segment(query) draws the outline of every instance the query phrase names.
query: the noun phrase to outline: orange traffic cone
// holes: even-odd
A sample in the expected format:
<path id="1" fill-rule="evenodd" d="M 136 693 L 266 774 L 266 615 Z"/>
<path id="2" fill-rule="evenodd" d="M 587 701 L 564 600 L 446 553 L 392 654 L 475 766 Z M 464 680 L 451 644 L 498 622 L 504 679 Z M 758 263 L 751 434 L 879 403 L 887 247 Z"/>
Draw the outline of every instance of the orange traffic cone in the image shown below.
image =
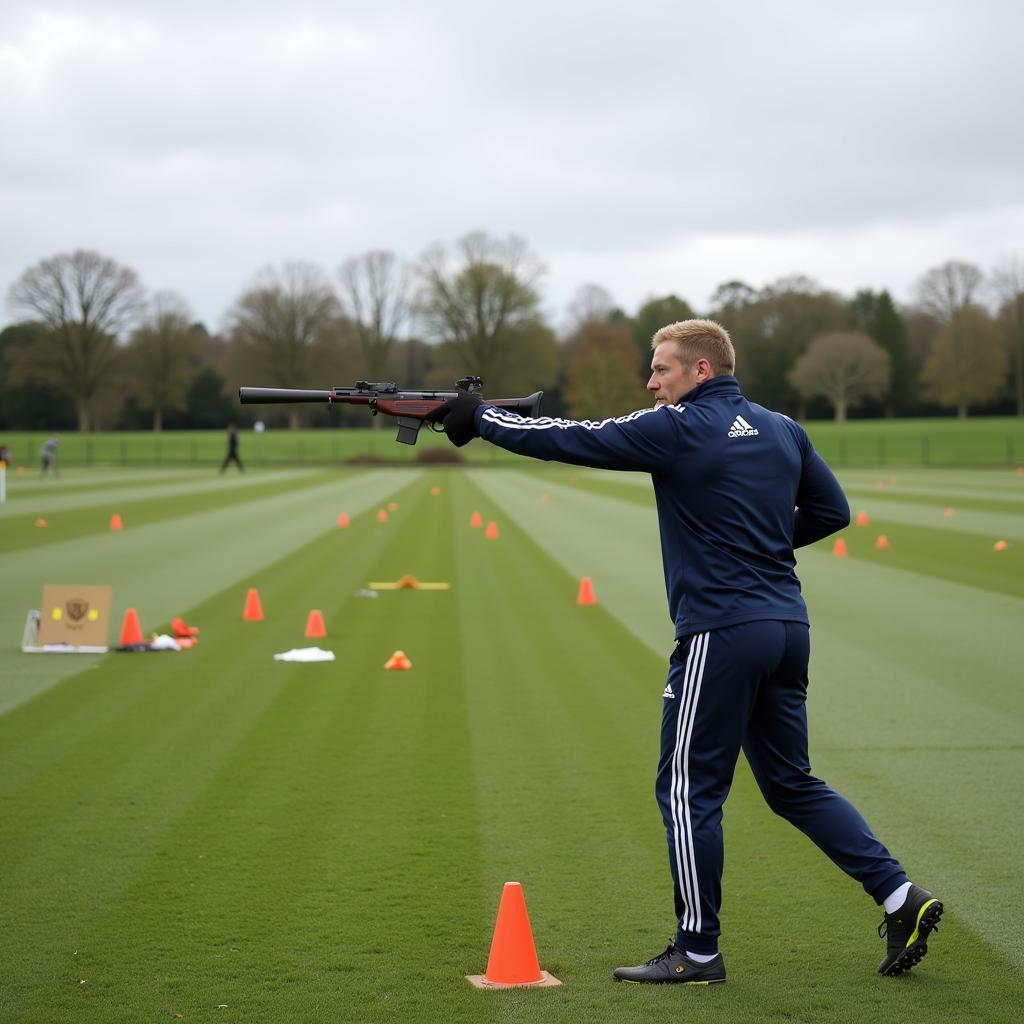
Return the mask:
<path id="1" fill-rule="evenodd" d="M 847 546 L 845 540 L 840 537 L 835 542 L 833 548 L 833 555 L 836 557 L 847 557 Z"/>
<path id="2" fill-rule="evenodd" d="M 308 638 L 319 638 L 326 637 L 327 633 L 322 612 L 316 609 L 309 611 L 304 635 Z"/>
<path id="3" fill-rule="evenodd" d="M 247 593 L 243 615 L 243 621 L 262 621 L 264 618 L 259 592 L 256 588 L 250 588 Z"/>
<path id="4" fill-rule="evenodd" d="M 137 612 L 135 608 L 129 608 L 125 610 L 120 636 L 120 647 L 140 644 L 144 642 L 143 636 Z"/>
<path id="5" fill-rule="evenodd" d="M 882 534 L 877 537 L 875 544 L 875 548 L 879 550 L 887 549 L 891 546 L 887 535 Z"/>
<path id="6" fill-rule="evenodd" d="M 431 496 L 439 496 L 441 493 L 441 487 L 437 485 L 431 486 L 430 492 Z"/>
<path id="7" fill-rule="evenodd" d="M 384 666 L 385 670 L 405 670 L 412 669 L 412 663 L 402 650 L 398 650 L 388 659 Z"/>
<path id="8" fill-rule="evenodd" d="M 114 513 L 111 517 L 109 527 L 110 531 L 117 532 L 123 530 L 123 524 L 121 515 L 118 513 Z"/>
<path id="9" fill-rule="evenodd" d="M 388 513 L 386 509 L 382 507 L 377 512 L 376 518 L 379 523 L 384 523 L 388 522 Z"/>
<path id="10" fill-rule="evenodd" d="M 350 519 L 347 513 L 342 513 L 338 515 L 337 524 L 338 528 L 345 528 L 349 527 L 350 523 Z"/>
<path id="11" fill-rule="evenodd" d="M 859 527 L 866 527 L 869 523 L 869 518 L 866 512 L 860 510 L 855 519 L 855 524 Z"/>
<path id="12" fill-rule="evenodd" d="M 485 531 L 485 535 L 487 539 L 498 539 L 500 535 L 498 527 L 495 521 L 489 521 Z"/>
<path id="13" fill-rule="evenodd" d="M 577 605 L 597 605 L 597 600 L 590 577 L 583 577 L 579 585 L 577 600 Z"/>
<path id="14" fill-rule="evenodd" d="M 501 898 L 485 975 L 466 976 L 473 985 L 480 988 L 504 988 L 518 986 L 556 986 L 562 983 L 540 968 L 521 884 L 517 882 L 505 882 Z"/>
<path id="15" fill-rule="evenodd" d="M 45 528 L 48 526 L 46 518 L 40 517 L 35 520 L 35 526 L 38 528 Z"/>
<path id="16" fill-rule="evenodd" d="M 474 511 L 470 518 L 470 524 L 471 528 L 481 528 L 483 524 L 481 515 L 479 511 Z"/>
<path id="17" fill-rule="evenodd" d="M 993 545 L 993 550 L 997 552 L 1001 552 L 1007 550 L 1010 544 L 1005 540 L 997 540 Z"/>

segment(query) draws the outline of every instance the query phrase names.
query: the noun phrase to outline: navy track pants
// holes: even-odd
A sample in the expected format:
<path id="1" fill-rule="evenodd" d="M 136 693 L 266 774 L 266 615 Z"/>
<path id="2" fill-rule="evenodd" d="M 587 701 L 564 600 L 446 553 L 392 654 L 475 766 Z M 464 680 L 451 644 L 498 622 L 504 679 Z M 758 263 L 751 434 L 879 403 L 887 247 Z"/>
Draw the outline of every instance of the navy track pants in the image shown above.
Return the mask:
<path id="1" fill-rule="evenodd" d="M 656 794 L 666 827 L 677 920 L 676 946 L 692 952 L 710 954 L 717 951 L 723 862 L 722 807 L 729 791 L 741 747 L 763 795 L 771 809 L 801 830 L 879 903 L 907 879 L 902 868 L 873 833 L 853 805 L 810 773 L 806 708 L 810 632 L 804 623 L 771 620 L 744 623 L 682 638 L 671 657 L 664 699 Z"/>

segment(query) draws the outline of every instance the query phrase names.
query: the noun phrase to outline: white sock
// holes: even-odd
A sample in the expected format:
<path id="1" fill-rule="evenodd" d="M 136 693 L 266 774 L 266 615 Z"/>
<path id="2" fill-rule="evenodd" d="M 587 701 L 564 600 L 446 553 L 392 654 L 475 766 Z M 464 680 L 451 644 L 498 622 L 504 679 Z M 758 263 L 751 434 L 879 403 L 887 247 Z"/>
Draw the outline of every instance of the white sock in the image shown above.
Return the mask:
<path id="1" fill-rule="evenodd" d="M 883 903 L 885 913 L 890 914 L 894 913 L 904 904 L 911 885 L 909 881 L 899 887 L 885 899 Z"/>
<path id="2" fill-rule="evenodd" d="M 718 954 L 713 954 L 709 955 L 690 952 L 686 950 L 685 954 L 687 958 L 701 964 L 707 963 L 714 959 Z"/>

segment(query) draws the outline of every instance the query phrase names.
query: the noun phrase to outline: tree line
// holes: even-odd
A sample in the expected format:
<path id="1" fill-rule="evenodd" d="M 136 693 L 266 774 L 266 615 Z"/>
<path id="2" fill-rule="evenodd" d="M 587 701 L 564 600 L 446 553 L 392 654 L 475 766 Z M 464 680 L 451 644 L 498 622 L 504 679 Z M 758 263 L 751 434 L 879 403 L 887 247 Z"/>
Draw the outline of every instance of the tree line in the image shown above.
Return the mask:
<path id="1" fill-rule="evenodd" d="M 8 290 L 8 305 L 17 322 L 0 332 L 0 429 L 210 428 L 257 419 L 293 427 L 365 423 L 365 411 L 315 406 L 240 408 L 234 395 L 238 384 L 320 388 L 363 380 L 394 380 L 408 387 L 446 388 L 466 373 L 483 376 L 486 394 L 508 396 L 546 390 L 545 411 L 581 418 L 615 415 L 644 406 L 651 337 L 661 325 L 699 315 L 718 320 L 730 330 L 738 353 L 738 374 L 750 399 L 796 417 L 901 416 L 976 411 L 1024 414 L 1024 264 L 1014 255 L 986 275 L 973 264 L 950 260 L 921 274 L 910 305 L 898 306 L 887 291 L 862 290 L 850 297 L 823 288 L 807 276 L 785 277 L 758 289 L 740 280 L 724 282 L 700 312 L 676 294 L 651 297 L 632 313 L 621 309 L 604 286 L 585 283 L 571 298 L 567 323 L 557 328 L 545 317 L 541 287 L 544 267 L 523 239 L 473 232 L 449 245 L 437 244 L 413 262 L 387 251 L 369 251 L 343 260 L 331 276 L 310 262 L 263 268 L 237 295 L 214 333 L 195 319 L 184 297 L 169 291 L 146 292 L 134 270 L 86 249 L 56 255 L 27 268 Z"/>

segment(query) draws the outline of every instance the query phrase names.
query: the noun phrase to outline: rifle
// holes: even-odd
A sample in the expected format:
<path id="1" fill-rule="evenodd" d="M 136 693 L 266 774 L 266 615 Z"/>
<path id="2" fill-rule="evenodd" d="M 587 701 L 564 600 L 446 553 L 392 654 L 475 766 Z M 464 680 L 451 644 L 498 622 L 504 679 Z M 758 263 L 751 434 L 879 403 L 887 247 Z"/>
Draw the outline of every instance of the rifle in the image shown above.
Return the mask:
<path id="1" fill-rule="evenodd" d="M 372 415 L 382 413 L 396 418 L 398 430 L 396 441 L 414 446 L 426 416 L 460 392 L 482 393 L 483 382 L 479 376 L 464 377 L 455 382 L 456 391 L 432 391 L 401 389 L 394 383 L 358 381 L 353 388 L 307 389 L 239 387 L 240 404 L 332 403 L 369 406 Z M 539 391 L 525 398 L 488 399 L 489 404 L 531 417 L 539 415 L 543 392 Z M 430 424 L 432 431 L 441 432 L 436 424 Z"/>

